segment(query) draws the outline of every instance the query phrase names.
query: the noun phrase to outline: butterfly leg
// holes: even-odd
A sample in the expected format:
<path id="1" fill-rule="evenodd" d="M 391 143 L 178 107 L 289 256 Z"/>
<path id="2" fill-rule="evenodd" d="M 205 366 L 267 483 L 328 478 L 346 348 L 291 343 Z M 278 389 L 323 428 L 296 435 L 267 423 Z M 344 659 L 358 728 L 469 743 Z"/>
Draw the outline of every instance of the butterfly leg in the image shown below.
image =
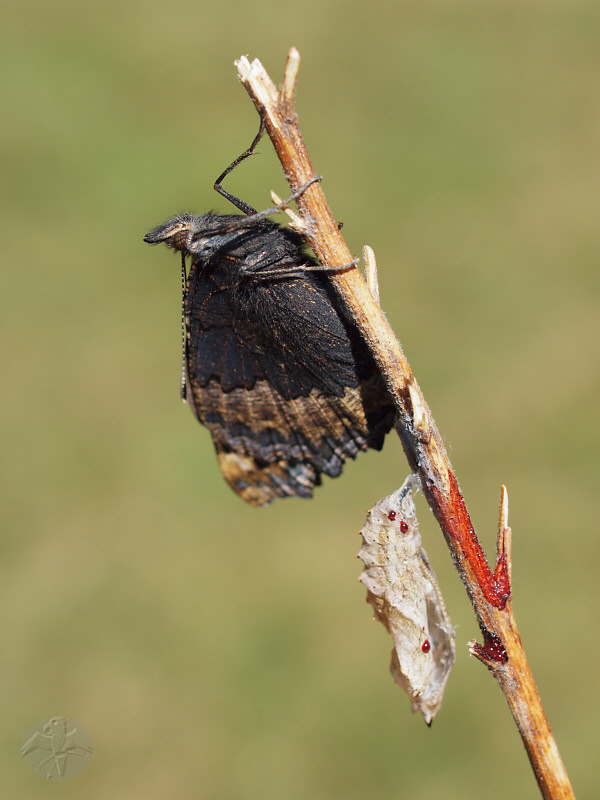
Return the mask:
<path id="1" fill-rule="evenodd" d="M 276 267 L 259 270 L 251 271 L 256 280 L 270 280 L 273 278 L 298 278 L 307 272 L 323 272 L 327 273 L 344 272 L 357 266 L 359 262 L 358 257 L 348 264 L 333 266 L 312 263 L 310 262 L 303 264 L 295 265 L 288 267 Z"/>
<path id="2" fill-rule="evenodd" d="M 253 153 L 264 133 L 265 127 L 265 113 L 263 109 L 261 113 L 260 126 L 258 132 L 249 148 L 234 160 L 221 174 L 215 181 L 214 188 L 217 192 L 227 199 L 237 208 L 247 215 L 252 215 L 256 213 L 255 209 L 244 201 L 223 189 L 221 183 L 239 164 Z"/>

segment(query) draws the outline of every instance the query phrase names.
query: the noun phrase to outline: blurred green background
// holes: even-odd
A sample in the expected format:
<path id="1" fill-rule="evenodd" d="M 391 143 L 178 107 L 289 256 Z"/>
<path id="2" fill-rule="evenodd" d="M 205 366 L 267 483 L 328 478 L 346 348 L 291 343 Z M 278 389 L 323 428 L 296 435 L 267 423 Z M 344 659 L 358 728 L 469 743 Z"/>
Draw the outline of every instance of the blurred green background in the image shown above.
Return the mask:
<path id="1" fill-rule="evenodd" d="M 241 54 L 260 58 L 278 82 L 290 45 L 302 53 L 297 102 L 304 134 L 325 190 L 353 253 L 369 242 L 377 252 L 383 303 L 437 419 L 486 551 L 493 552 L 500 484 L 509 486 L 514 537 L 514 603 L 517 620 L 559 746 L 579 797 L 597 796 L 600 644 L 594 621 L 599 602 L 598 461 L 600 186 L 600 8 L 596 2 L 314 2 L 119 2 L 3 1 L 0 37 L 2 100 L 1 152 L 2 456 L 0 782 L 11 797 L 325 800 L 537 797 L 532 772 L 498 688 L 465 648 L 478 629 L 432 516 L 420 499 L 421 531 L 457 629 L 458 657 L 441 712 L 429 730 L 388 675 L 390 642 L 365 603 L 356 554 L 366 509 L 403 482 L 407 469 L 398 441 L 390 435 L 384 452 L 364 455 L 337 481 L 326 480 L 312 502 L 288 499 L 261 511 L 244 505 L 221 480 L 208 435 L 178 400 L 180 363 L 180 287 L 178 259 L 141 243 L 145 231 L 179 211 L 232 210 L 211 189 L 217 174 L 252 141 L 258 120 L 232 65 Z M 18 754 L 20 739 L 32 723 L 61 714 L 85 727 L 95 743 L 94 760 L 82 774 L 57 786 L 27 771 Z M 286 186 L 268 141 L 230 178 L 228 188 L 258 208 L 268 205 L 271 186 L 285 196 Z"/>

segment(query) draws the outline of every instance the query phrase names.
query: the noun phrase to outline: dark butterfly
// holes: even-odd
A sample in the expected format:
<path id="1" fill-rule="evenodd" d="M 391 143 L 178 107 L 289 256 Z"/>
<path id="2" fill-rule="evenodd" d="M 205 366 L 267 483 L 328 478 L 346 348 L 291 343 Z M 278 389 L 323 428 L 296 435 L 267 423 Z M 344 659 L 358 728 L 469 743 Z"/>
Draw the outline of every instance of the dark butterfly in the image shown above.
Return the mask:
<path id="1" fill-rule="evenodd" d="M 189 401 L 198 420 L 211 430 L 223 476 L 243 500 L 261 506 L 280 496 L 310 497 L 322 474 L 338 476 L 345 460 L 369 448 L 380 449 L 396 415 L 372 356 L 321 267 L 307 254 L 302 236 L 265 218 L 270 211 L 260 213 L 221 188 L 223 178 L 253 151 L 263 132 L 263 124 L 250 148 L 237 158 L 217 180 L 214 188 L 234 203 L 247 216 L 183 213 L 147 233 L 144 242 L 161 243 L 181 252 L 184 280 L 185 374 L 181 396 Z M 185 257 L 191 257 L 190 275 L 185 277 Z"/>

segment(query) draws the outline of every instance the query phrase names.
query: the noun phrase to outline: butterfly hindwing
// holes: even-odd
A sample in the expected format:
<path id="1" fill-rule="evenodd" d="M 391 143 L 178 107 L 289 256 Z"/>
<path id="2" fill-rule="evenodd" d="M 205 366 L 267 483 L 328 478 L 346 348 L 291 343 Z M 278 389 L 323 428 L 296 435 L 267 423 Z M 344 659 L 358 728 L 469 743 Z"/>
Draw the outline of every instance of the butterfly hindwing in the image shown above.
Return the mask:
<path id="1" fill-rule="evenodd" d="M 192 262 L 185 295 L 187 397 L 198 419 L 211 430 L 221 469 L 233 489 L 252 505 L 264 505 L 277 497 L 294 496 L 310 497 L 322 473 L 334 477 L 340 474 L 344 461 L 369 448 L 379 449 L 394 420 L 394 410 L 376 366 L 354 323 L 348 318 L 326 275 L 313 269 L 315 262 L 304 252 L 302 237 L 267 220 L 235 216 L 226 217 L 181 215 L 148 235 L 150 241 L 163 241 L 191 256 Z"/>

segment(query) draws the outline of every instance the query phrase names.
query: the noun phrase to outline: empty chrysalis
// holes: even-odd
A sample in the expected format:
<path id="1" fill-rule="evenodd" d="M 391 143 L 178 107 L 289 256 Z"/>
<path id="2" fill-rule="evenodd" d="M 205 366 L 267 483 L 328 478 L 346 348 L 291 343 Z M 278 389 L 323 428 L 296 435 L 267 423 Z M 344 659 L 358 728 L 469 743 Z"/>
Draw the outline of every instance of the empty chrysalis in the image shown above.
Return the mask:
<path id="1" fill-rule="evenodd" d="M 445 684 L 455 658 L 454 631 L 448 616 L 435 575 L 422 548 L 412 493 L 419 485 L 417 475 L 410 475 L 399 490 L 379 502 L 369 511 L 365 525 L 362 530 L 363 545 L 358 555 L 366 567 L 359 578 L 367 589 L 367 600 L 374 609 L 375 617 L 385 625 L 393 640 L 391 671 L 395 681 L 404 689 L 411 699 L 413 711 L 419 710 L 428 725 L 440 708 Z"/>

